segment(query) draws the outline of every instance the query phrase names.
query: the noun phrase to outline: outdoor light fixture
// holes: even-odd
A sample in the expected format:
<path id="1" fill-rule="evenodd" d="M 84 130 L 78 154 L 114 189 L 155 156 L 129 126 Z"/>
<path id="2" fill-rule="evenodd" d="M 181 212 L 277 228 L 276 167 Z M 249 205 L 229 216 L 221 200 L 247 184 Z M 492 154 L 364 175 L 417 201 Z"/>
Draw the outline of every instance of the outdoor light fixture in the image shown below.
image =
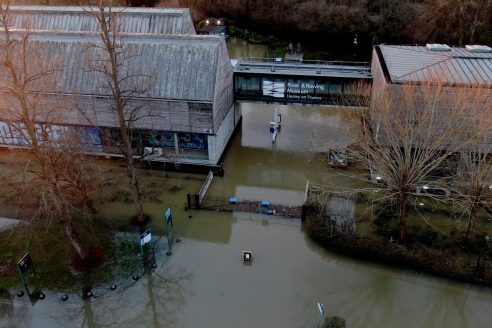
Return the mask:
<path id="1" fill-rule="evenodd" d="M 430 188 L 427 186 L 423 186 L 422 189 L 427 190 Z"/>
<path id="2" fill-rule="evenodd" d="M 424 206 L 424 203 L 419 203 L 419 206 Z"/>
<path id="3" fill-rule="evenodd" d="M 210 23 L 210 21 L 208 19 L 205 21 L 208 26 Z"/>
<path id="4" fill-rule="evenodd" d="M 221 25 L 221 21 L 219 19 L 217 22 L 217 25 Z"/>

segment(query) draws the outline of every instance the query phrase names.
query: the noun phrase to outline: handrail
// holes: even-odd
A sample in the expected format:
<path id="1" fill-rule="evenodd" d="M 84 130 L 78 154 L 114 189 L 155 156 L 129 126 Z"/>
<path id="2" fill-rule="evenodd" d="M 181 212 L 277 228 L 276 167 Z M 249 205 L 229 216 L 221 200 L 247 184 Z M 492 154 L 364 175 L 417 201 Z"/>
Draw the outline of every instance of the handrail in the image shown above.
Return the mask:
<path id="1" fill-rule="evenodd" d="M 237 59 L 236 59 L 238 64 L 243 63 L 247 63 L 251 64 L 260 63 L 287 64 L 304 65 L 312 65 L 335 66 L 347 66 L 370 67 L 370 62 L 358 61 L 337 61 L 315 60 L 303 60 L 298 62 L 294 61 L 285 61 L 285 59 L 280 57 L 276 58 L 247 57 L 242 57 Z"/>

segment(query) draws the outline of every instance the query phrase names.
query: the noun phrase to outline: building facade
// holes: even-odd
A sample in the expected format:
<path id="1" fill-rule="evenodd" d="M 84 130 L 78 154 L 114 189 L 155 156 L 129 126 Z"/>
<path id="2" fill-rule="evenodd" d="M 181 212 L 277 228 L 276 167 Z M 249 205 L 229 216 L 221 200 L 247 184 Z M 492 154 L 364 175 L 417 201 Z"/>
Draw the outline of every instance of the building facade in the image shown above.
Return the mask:
<path id="1" fill-rule="evenodd" d="M 120 50 L 122 54 L 121 70 L 127 77 L 123 86 L 127 92 L 133 93 L 128 108 L 135 111 L 137 118 L 132 125 L 133 155 L 149 160 L 208 165 L 217 164 L 239 118 L 239 114 L 234 111 L 232 82 L 233 74 L 223 36 L 199 36 L 195 34 L 188 10 L 132 8 L 116 9 Z M 58 138 L 65 132 L 71 131 L 79 133 L 81 142 L 92 152 L 108 155 L 120 155 L 117 143 L 119 131 L 117 118 L 111 106 L 111 93 L 104 75 L 97 71 L 97 63 L 104 55 L 99 47 L 101 43 L 93 15 L 77 7 L 12 7 L 13 28 L 25 29 L 12 32 L 13 37 L 19 39 L 28 32 L 29 47 L 36 50 L 30 59 L 33 63 L 38 59 L 48 60 L 56 65 L 56 69 L 49 75 L 49 82 L 33 83 L 28 91 L 38 98 L 37 105 L 43 114 L 39 116 L 39 124 L 49 125 L 50 138 Z M 4 146 L 27 146 L 15 121 L 0 106 L 0 144 Z M 0 94 L 10 107 L 16 106 L 16 100 L 8 91 L 8 74 L 0 71 Z"/>
<path id="2" fill-rule="evenodd" d="M 402 89 L 409 86 L 413 86 L 418 96 L 419 86 L 426 83 L 434 83 L 444 88 L 447 94 L 452 97 L 465 88 L 481 88 L 483 96 L 492 102 L 492 48 L 485 46 L 466 46 L 466 48 L 457 48 L 439 44 L 429 44 L 425 46 L 412 46 L 386 45 L 382 44 L 374 47 L 372 56 L 371 69 L 373 77 L 372 92 L 372 106 L 375 101 L 384 94 L 389 94 L 395 97 L 402 93 Z"/>

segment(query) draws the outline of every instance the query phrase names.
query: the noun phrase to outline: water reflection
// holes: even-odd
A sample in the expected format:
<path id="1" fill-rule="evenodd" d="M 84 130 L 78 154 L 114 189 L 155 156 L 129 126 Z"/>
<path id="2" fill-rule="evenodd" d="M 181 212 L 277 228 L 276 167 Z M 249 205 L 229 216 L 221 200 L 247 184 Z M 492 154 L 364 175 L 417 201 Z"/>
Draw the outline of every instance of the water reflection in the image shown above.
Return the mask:
<path id="1" fill-rule="evenodd" d="M 302 153 L 315 152 L 324 152 L 331 148 L 343 148 L 352 142 L 353 126 L 349 122 L 350 109 L 340 109 L 315 106 L 289 105 L 261 104 L 241 103 L 242 115 L 242 133 L 241 146 L 251 148 L 260 148 L 272 151 L 281 151 Z M 269 126 L 269 121 L 281 114 L 281 129 L 275 142 L 273 144 Z"/>
<path id="2" fill-rule="evenodd" d="M 202 211 L 184 211 L 183 204 L 187 192 L 199 190 L 203 178 L 186 177 L 157 180 L 157 176 L 168 173 L 153 173 L 144 177 L 144 185 L 153 182 L 166 190 L 159 202 L 149 204 L 146 208 L 153 216 L 152 228 L 158 238 L 164 233 L 163 214 L 167 207 L 173 207 L 176 233 L 184 240 L 175 246 L 172 257 L 158 254 L 159 268 L 152 273 L 144 274 L 136 283 L 131 280 L 116 290 L 97 293 L 95 298 L 84 301 L 74 293 L 67 302 L 61 302 L 59 293 L 47 291 L 47 298 L 32 306 L 28 299 L 1 294 L 0 303 L 0 326 L 11 327 L 197 327 L 315 327 L 318 316 L 316 302 L 324 302 L 327 315 L 345 318 L 349 327 L 490 327 L 492 294 L 489 289 L 474 287 L 337 256 L 322 249 L 307 238 L 298 219 L 274 218 L 257 214 Z M 304 189 L 306 179 L 316 167 L 316 156 L 310 150 L 322 151 L 328 147 L 348 142 L 345 112 L 334 109 L 317 109 L 301 106 L 272 106 L 249 104 L 243 108 L 243 126 L 232 141 L 224 161 L 226 177 L 214 179 L 209 195 L 224 196 L 231 195 L 297 202 Z M 285 121 L 275 149 L 268 138 L 268 121 L 276 111 L 281 112 Z M 133 210 L 131 204 L 117 204 L 105 209 L 105 214 L 126 225 L 127 214 Z M 242 253 L 245 249 L 254 253 L 252 266 L 243 266 Z M 323 143 L 311 145 L 311 136 L 320 137 L 324 132 Z"/>
<path id="3" fill-rule="evenodd" d="M 15 301 L 11 304 L 19 310 L 16 314 L 16 320 L 9 320 L 7 327 L 71 327 L 75 326 L 91 328 L 100 327 L 176 327 L 177 314 L 185 304 L 184 291 L 185 286 L 192 276 L 183 269 L 165 269 L 147 273 L 140 280 L 130 287 L 101 295 L 91 299 L 83 300 L 75 294 L 69 296 L 69 301 L 65 302 L 55 299 L 56 295 L 51 292 L 47 292 L 48 298 L 34 307 L 29 307 L 22 304 L 22 300 Z"/>
<path id="4" fill-rule="evenodd" d="M 260 44 L 253 44 L 246 41 L 242 39 L 234 37 L 227 38 L 227 46 L 229 58 L 234 59 L 250 57 L 264 58 L 267 54 L 267 46 Z"/>
<path id="5" fill-rule="evenodd" d="M 246 213 L 230 215 L 214 212 L 217 222 L 208 221 L 214 227 L 229 219 L 231 227 L 230 240 L 226 243 L 218 243 L 201 240 L 187 239 L 174 248 L 174 252 L 156 272 L 143 275 L 139 281 L 127 287 L 120 287 L 115 291 L 96 294 L 95 298 L 85 302 L 75 295 L 71 295 L 69 301 L 63 303 L 55 292 L 47 292 L 47 298 L 32 307 L 26 298 L 2 298 L 2 325 L 9 327 L 119 327 L 296 327 L 315 326 L 317 318 L 316 301 L 324 303 L 327 314 L 345 318 L 349 327 L 488 327 L 492 315 L 488 309 L 492 303 L 492 292 L 423 275 L 419 275 L 340 257 L 323 250 L 306 238 L 298 219 L 281 219 Z M 242 250 L 253 252 L 253 262 L 251 266 L 242 265 Z M 201 227 L 198 216 L 189 222 L 191 231 Z"/>
<path id="6" fill-rule="evenodd" d="M 304 199 L 304 192 L 307 179 L 320 181 L 326 169 L 316 154 L 332 148 L 344 147 L 352 142 L 353 132 L 353 127 L 349 122 L 350 110 L 315 106 L 258 104 L 254 103 L 241 103 L 242 119 L 240 131 L 234 137 L 228 150 L 224 161 L 225 171 L 225 177 L 215 179 L 209 192 L 211 196 L 234 197 L 251 200 L 266 199 L 276 203 L 295 205 L 301 204 Z M 281 115 L 281 129 L 274 144 L 269 129 L 269 121 L 276 115 Z"/>

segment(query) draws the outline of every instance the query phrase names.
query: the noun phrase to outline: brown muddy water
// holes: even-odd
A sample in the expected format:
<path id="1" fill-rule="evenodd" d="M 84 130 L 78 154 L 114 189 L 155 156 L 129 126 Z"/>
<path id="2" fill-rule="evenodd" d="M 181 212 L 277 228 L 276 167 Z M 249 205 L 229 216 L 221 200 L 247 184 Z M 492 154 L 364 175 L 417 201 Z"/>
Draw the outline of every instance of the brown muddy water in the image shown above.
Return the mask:
<path id="1" fill-rule="evenodd" d="M 135 282 L 129 278 L 118 282 L 118 288 L 112 292 L 106 285 L 94 290 L 95 297 L 84 302 L 79 295 L 71 294 L 65 303 L 60 300 L 61 292 L 46 291 L 46 299 L 37 301 L 34 305 L 25 297 L 19 298 L 14 295 L 0 299 L 0 327 L 211 327 L 316 327 L 318 316 L 317 301 L 324 304 L 326 315 L 345 318 L 348 327 L 489 327 L 492 320 L 492 290 L 458 283 L 415 272 L 399 270 L 338 256 L 322 249 L 308 239 L 299 220 L 246 213 L 228 213 L 209 211 L 184 211 L 185 192 L 197 192 L 205 176 L 198 176 L 155 171 L 145 177 L 145 183 L 159 180 L 164 191 L 159 201 L 146 204 L 146 209 L 153 217 L 152 227 L 155 234 L 158 267 Z M 225 176 L 213 181 L 208 197 L 251 197 L 294 204 L 302 200 L 306 179 L 320 178 L 323 165 L 315 153 L 350 141 L 344 110 L 320 107 L 243 104 L 242 128 L 236 133 L 224 158 Z M 166 257 L 163 216 L 167 207 L 173 208 L 176 233 L 183 241 L 173 246 L 173 255 Z M 117 203 L 105 209 L 105 214 L 117 226 L 125 227 L 129 213 L 134 211 L 130 204 Z M 276 143 L 271 143 L 267 122 L 277 113 L 282 113 L 282 127 Z M 253 261 L 251 265 L 242 264 L 242 251 L 252 251 Z M 343 178 L 332 174 L 333 183 L 343 183 Z"/>

